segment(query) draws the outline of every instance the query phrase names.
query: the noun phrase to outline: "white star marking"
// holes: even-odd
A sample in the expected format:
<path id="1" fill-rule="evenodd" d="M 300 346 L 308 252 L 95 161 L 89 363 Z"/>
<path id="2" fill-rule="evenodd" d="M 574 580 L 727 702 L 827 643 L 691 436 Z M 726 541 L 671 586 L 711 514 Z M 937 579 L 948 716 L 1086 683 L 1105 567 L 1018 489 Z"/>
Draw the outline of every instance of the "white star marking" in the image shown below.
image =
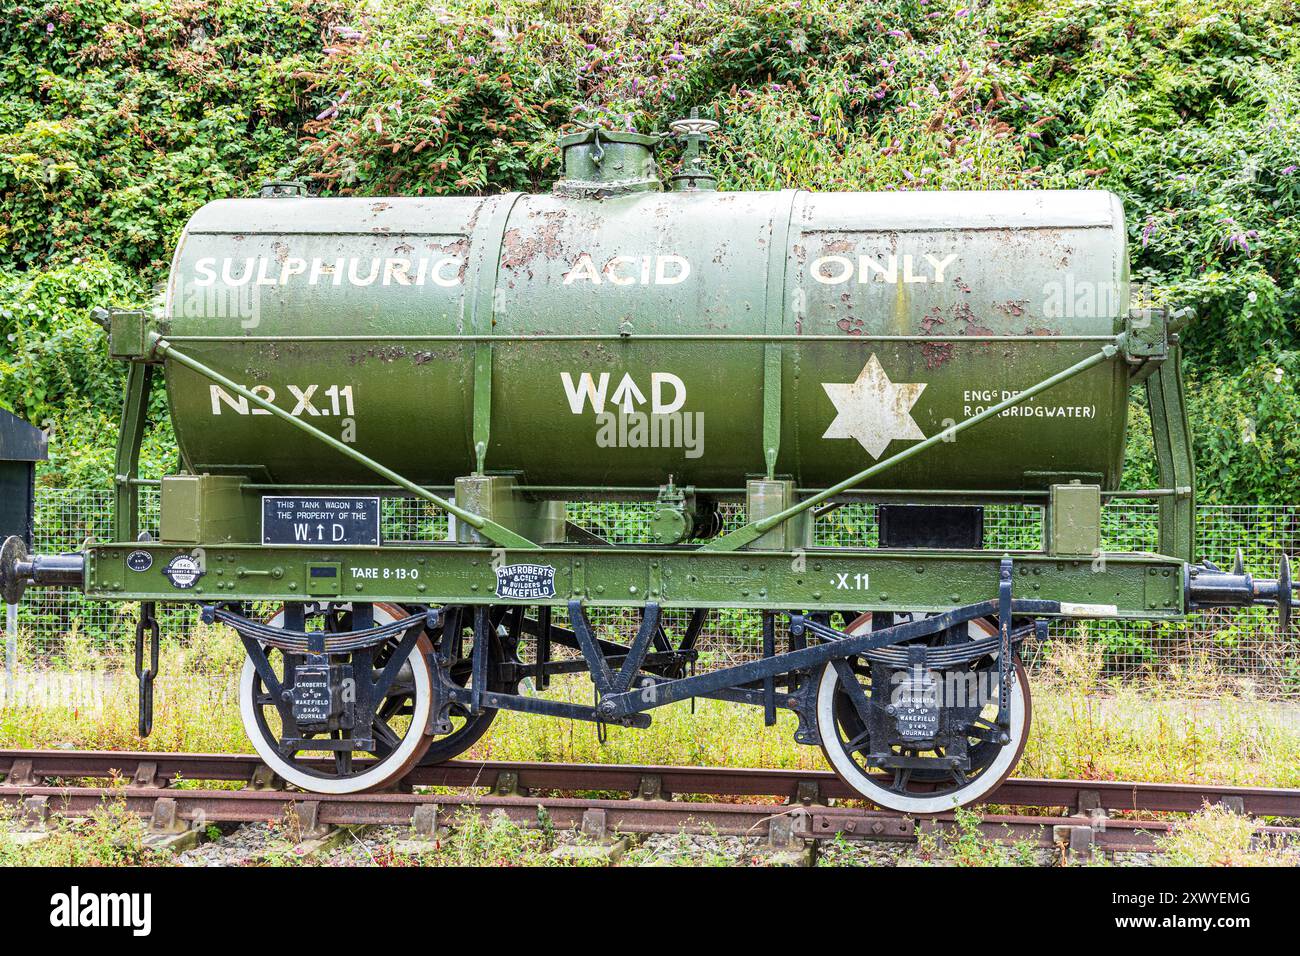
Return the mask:
<path id="1" fill-rule="evenodd" d="M 910 410 L 926 387 L 926 383 L 896 384 L 891 382 L 873 353 L 855 382 L 847 384 L 821 383 L 838 413 L 822 437 L 828 439 L 856 439 L 873 458 L 878 459 L 891 441 L 921 439 L 926 437 L 910 414 Z"/>

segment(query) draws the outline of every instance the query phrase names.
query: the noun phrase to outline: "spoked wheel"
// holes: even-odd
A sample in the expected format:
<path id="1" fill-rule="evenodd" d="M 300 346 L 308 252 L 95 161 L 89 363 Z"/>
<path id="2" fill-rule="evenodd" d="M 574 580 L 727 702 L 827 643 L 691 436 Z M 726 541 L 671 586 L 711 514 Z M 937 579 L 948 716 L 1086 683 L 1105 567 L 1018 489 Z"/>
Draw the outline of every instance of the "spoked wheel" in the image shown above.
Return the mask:
<path id="1" fill-rule="evenodd" d="M 288 782 L 311 792 L 345 794 L 386 787 L 401 779 L 427 751 L 432 740 L 426 733 L 433 702 L 433 678 L 428 661 L 434 647 L 427 634 L 421 634 L 382 698 L 372 703 L 369 715 L 358 714 L 352 729 L 321 732 L 302 730 L 303 748 L 282 745 L 284 726 L 280 710 L 263 683 L 252 660 L 246 660 L 239 684 L 240 709 L 245 729 L 257 753 L 274 772 Z M 284 684 L 296 665 L 303 663 L 303 656 L 264 646 L 268 661 L 278 680 Z M 373 741 L 372 750 L 310 749 L 312 739 L 341 741 L 346 736 Z M 375 625 L 382 625 L 409 616 L 395 605 L 375 604 L 374 613 Z M 400 643 L 394 637 L 376 651 L 370 665 L 376 674 L 386 666 Z M 327 629 L 347 630 L 349 610 L 344 606 L 315 613 L 332 616 Z M 283 614 L 277 614 L 268 624 L 282 627 Z"/>
<path id="2" fill-rule="evenodd" d="M 975 681 L 961 680 L 955 686 L 979 688 L 974 696 L 956 703 L 944 701 L 945 735 L 910 741 L 896 734 L 889 711 L 898 682 L 891 679 L 893 668 L 854 657 L 849 664 L 874 717 L 864 721 L 832 664 L 825 665 L 817 675 L 817 724 L 825 755 L 842 780 L 880 807 L 907 813 L 934 814 L 976 801 L 994 790 L 1014 770 L 1024 749 L 1031 720 L 1030 692 L 1024 668 L 1017 662 L 1011 684 L 1006 742 L 996 724 L 998 708 L 996 678 L 996 653 L 972 663 L 963 678 L 976 674 Z M 996 624 L 982 619 L 970 622 L 969 640 L 997 633 Z M 870 615 L 863 615 L 845 629 L 851 634 L 870 629 Z M 952 767 L 954 756 L 963 752 L 968 759 L 966 767 Z M 882 758 L 909 766 L 882 766 Z"/>

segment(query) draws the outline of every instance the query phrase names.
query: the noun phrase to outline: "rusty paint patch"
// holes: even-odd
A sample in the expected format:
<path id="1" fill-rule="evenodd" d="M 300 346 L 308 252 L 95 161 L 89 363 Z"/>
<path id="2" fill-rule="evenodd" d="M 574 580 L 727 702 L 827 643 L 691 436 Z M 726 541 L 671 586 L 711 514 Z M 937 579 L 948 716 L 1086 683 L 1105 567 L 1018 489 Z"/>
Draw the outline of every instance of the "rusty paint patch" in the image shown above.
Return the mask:
<path id="1" fill-rule="evenodd" d="M 407 357 L 409 353 L 406 347 L 399 345 L 391 346 L 374 346 L 349 353 L 348 358 L 349 364 L 355 366 L 372 359 L 390 364 Z"/>
<path id="2" fill-rule="evenodd" d="M 959 334 L 972 336 L 981 335 L 991 335 L 996 334 L 992 329 L 982 324 L 968 304 L 962 303 L 954 309 L 955 318 L 964 324 Z"/>
<path id="3" fill-rule="evenodd" d="M 453 241 L 446 243 L 440 243 L 431 241 L 426 243 L 426 248 L 432 252 L 439 252 L 449 256 L 458 256 L 466 254 L 470 245 L 468 237 L 460 237 Z"/>
<path id="4" fill-rule="evenodd" d="M 927 368 L 932 370 L 940 368 L 953 358 L 954 350 L 953 343 L 939 343 L 927 342 L 922 344 L 922 354 Z"/>
<path id="5" fill-rule="evenodd" d="M 939 369 L 954 357 L 954 347 L 952 343 L 922 342 L 921 351 L 927 369 Z M 923 334 L 928 335 L 935 334 L 936 327 L 945 325 L 946 321 L 942 316 L 940 309 L 936 305 L 921 320 L 921 326 Z"/>
<path id="6" fill-rule="evenodd" d="M 548 211 L 541 214 L 546 223 L 532 233 L 520 228 L 507 229 L 503 237 L 501 256 L 501 268 L 511 271 L 525 270 L 532 277 L 531 263 L 539 254 L 548 259 L 557 259 L 563 256 L 564 250 L 560 235 L 565 223 L 566 215 L 563 211 Z"/>
<path id="7" fill-rule="evenodd" d="M 399 346 L 398 349 L 404 351 L 405 356 L 410 359 L 413 365 L 422 366 L 435 362 L 454 362 L 464 358 L 463 353 L 459 347 L 455 347 L 436 349 L 412 349 L 406 350 Z M 390 356 L 383 354 L 376 354 L 375 357 L 383 361 L 395 361 L 403 356 L 397 355 Z M 359 354 L 354 357 L 353 365 L 365 361 L 370 350 Z M 381 348 L 378 352 L 386 351 Z"/>
<path id="8" fill-rule="evenodd" d="M 472 208 L 471 213 L 461 232 L 471 236 L 476 228 L 479 215 L 487 201 L 476 203 Z"/>

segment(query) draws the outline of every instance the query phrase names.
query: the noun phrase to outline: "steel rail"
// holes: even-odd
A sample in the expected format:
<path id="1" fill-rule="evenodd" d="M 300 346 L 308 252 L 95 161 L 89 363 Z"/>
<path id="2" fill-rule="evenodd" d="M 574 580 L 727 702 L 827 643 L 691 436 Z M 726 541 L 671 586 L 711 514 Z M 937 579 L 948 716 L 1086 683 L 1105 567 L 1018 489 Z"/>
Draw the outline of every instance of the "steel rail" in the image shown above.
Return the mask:
<path id="1" fill-rule="evenodd" d="M 415 768 L 402 782 L 409 786 L 495 789 L 506 774 L 519 791 L 568 792 L 584 791 L 637 793 L 645 790 L 648 781 L 661 794 L 749 797 L 764 796 L 779 799 L 862 799 L 830 771 L 682 766 L 549 763 L 505 761 L 450 761 L 439 765 Z M 1112 812 L 1195 812 L 1207 804 L 1224 804 L 1255 816 L 1300 819 L 1300 789 L 1241 787 L 1197 784 L 1010 778 L 984 800 L 984 805 L 1029 808 L 1079 808 L 1081 804 Z M 110 751 L 0 750 L 0 773 L 39 787 L 45 779 L 120 778 L 158 783 L 182 781 L 249 781 L 263 765 L 256 755 Z M 10 796 L 17 787 L 7 779 L 0 792 Z M 316 800 L 316 794 L 298 794 L 299 799 Z"/>
<path id="2" fill-rule="evenodd" d="M 603 811 L 607 832 L 630 835 L 681 833 L 769 838 L 775 822 L 785 822 L 792 837 L 815 840 L 839 837 L 912 842 L 921 834 L 941 834 L 958 823 L 952 813 L 918 820 L 878 811 L 786 805 L 560 797 L 386 793 L 323 795 L 266 790 L 196 790 L 171 788 L 73 787 L 0 788 L 0 801 L 21 803 L 24 811 L 84 818 L 109 804 L 140 816 L 155 816 L 160 801 L 168 801 L 168 817 L 197 828 L 217 823 L 287 823 L 306 817 L 323 826 L 412 826 L 418 808 L 436 807 L 438 820 L 454 824 L 466 812 L 488 817 L 503 815 L 519 827 L 540 827 L 543 810 L 549 826 L 558 829 L 578 829 L 590 811 Z M 977 824 L 983 835 L 1003 841 L 1026 842 L 1045 847 L 1057 845 L 1059 828 L 1080 826 L 1081 817 L 989 815 Z M 1151 851 L 1172 826 L 1166 821 L 1109 820 L 1093 834 L 1095 847 L 1112 851 Z"/>

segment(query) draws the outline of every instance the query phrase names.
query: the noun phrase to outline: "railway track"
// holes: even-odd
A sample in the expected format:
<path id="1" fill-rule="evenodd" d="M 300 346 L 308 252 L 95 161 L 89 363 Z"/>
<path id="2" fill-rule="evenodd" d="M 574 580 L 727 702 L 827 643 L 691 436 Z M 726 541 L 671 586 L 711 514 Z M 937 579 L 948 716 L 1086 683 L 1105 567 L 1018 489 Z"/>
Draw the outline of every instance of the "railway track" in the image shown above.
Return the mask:
<path id="1" fill-rule="evenodd" d="M 175 831 L 201 824 L 276 821 L 294 814 L 313 830 L 342 825 L 404 825 L 428 832 L 462 812 L 502 813 L 521 826 L 537 825 L 541 807 L 557 829 L 580 828 L 590 835 L 688 832 L 766 837 L 774 846 L 834 838 L 913 841 L 925 833 L 941 833 L 954 825 L 953 815 L 916 819 L 892 813 L 829 803 L 857 796 L 829 771 L 458 761 L 413 770 L 397 791 L 354 795 L 309 794 L 284 789 L 255 755 L 87 751 L 8 751 L 0 751 L 0 802 L 19 805 L 30 824 L 39 827 L 50 813 L 84 817 L 110 798 L 151 819 L 155 827 Z M 1215 803 L 1252 816 L 1300 819 L 1300 790 L 1127 782 L 1011 778 L 992 794 L 978 827 L 988 837 L 1047 846 L 1066 844 L 1076 851 L 1148 851 L 1172 825 L 1168 819 L 1116 818 L 1113 813 L 1149 814 L 1191 812 Z M 1300 827 L 1264 827 L 1262 832 L 1300 839 Z M 194 788 L 198 782 L 243 783 L 240 789 Z M 106 780 L 105 786 L 84 785 L 87 780 Z"/>

